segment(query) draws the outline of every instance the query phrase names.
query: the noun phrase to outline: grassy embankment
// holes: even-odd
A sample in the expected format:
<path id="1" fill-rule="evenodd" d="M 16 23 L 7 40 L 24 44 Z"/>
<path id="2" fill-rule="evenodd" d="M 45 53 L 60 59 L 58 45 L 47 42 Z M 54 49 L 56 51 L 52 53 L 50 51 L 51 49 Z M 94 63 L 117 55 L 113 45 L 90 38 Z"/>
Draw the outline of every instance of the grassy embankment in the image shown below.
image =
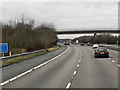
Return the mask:
<path id="1" fill-rule="evenodd" d="M 0 61 L 0 67 L 8 66 L 9 65 L 23 61 L 36 57 L 47 53 L 58 49 L 61 47 L 59 46 L 55 46 L 53 47 L 39 53 L 36 53 L 28 55 L 17 57 L 9 59 L 2 61 Z"/>

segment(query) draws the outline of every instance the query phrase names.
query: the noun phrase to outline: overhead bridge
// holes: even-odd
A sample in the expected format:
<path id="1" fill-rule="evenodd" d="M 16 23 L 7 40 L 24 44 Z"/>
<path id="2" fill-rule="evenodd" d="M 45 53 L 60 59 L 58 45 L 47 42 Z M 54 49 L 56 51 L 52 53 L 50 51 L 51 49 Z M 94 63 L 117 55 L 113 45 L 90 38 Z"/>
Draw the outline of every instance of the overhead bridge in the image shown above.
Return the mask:
<path id="1" fill-rule="evenodd" d="M 76 30 L 78 31 L 72 30 L 74 31 L 56 31 L 56 34 L 82 34 L 95 33 L 109 33 L 116 34 L 120 33 L 120 30 Z"/>

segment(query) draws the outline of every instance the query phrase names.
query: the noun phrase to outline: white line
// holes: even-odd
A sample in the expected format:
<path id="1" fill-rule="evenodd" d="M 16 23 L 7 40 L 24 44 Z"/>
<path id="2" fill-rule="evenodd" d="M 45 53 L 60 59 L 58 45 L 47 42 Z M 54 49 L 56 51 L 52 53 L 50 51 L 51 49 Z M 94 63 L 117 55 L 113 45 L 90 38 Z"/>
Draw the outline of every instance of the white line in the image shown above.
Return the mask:
<path id="1" fill-rule="evenodd" d="M 32 71 L 32 70 L 33 69 L 29 70 L 19 75 L 8 80 L 4 82 L 0 83 L 1 87 L 2 86 L 6 84 L 19 78 Z"/>
<path id="2" fill-rule="evenodd" d="M 19 78 L 24 75 L 21 74 L 15 77 Z"/>
<path id="3" fill-rule="evenodd" d="M 26 73 L 29 73 L 33 71 L 33 69 L 29 69 L 31 70 L 26 71 Z"/>
<path id="4" fill-rule="evenodd" d="M 67 87 L 65 88 L 68 89 L 69 89 L 71 85 L 71 83 L 68 83 Z"/>
<path id="5" fill-rule="evenodd" d="M 112 60 L 113 63 L 116 63 L 114 62 L 116 61 Z"/>
<path id="6" fill-rule="evenodd" d="M 37 69 L 42 66 L 40 66 L 39 64 L 39 66 L 32 68 L 36 70 Z"/>
<path id="7" fill-rule="evenodd" d="M 79 67 L 79 64 L 76 66 Z"/>
<path id="8" fill-rule="evenodd" d="M 13 77 L 15 78 L 12 78 L 8 81 L 13 81 L 17 79 L 17 77 Z"/>
<path id="9" fill-rule="evenodd" d="M 23 73 L 19 74 L 19 75 L 14 77 L 10 79 L 5 81 L 5 82 L 0 83 L 1 87 L 2 86 L 10 82 L 11 81 L 15 80 L 31 72 L 36 69 L 40 68 L 41 67 L 54 60 L 61 56 L 69 50 L 69 47 L 67 45 L 67 49 L 63 52 L 57 56 L 39 65 Z"/>
<path id="10" fill-rule="evenodd" d="M 108 58 L 109 60 L 111 59 L 109 58 Z"/>
<path id="11" fill-rule="evenodd" d="M 74 71 L 73 75 L 75 75 L 77 72 L 78 71 Z"/>
<path id="12" fill-rule="evenodd" d="M 9 80 L 6 81 L 2 83 L 0 83 L 1 86 L 5 85 L 5 84 L 9 83 Z"/>
<path id="13" fill-rule="evenodd" d="M 82 60 L 79 60 L 79 64 L 81 61 Z"/>
<path id="14" fill-rule="evenodd" d="M 120 64 L 117 64 L 118 67 L 120 67 Z"/>
<path id="15" fill-rule="evenodd" d="M 43 66 L 53 60 L 49 60 L 45 62 L 33 68 L 33 69 L 37 69 Z"/>

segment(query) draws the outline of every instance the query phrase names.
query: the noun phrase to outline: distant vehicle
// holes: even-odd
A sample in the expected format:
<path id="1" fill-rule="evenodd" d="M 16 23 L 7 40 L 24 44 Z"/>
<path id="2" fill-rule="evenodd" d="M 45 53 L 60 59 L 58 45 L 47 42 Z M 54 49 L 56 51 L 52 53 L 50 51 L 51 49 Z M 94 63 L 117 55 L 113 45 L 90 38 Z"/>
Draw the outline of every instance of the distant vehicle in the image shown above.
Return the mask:
<path id="1" fill-rule="evenodd" d="M 71 44 L 74 44 L 74 42 L 71 42 Z"/>
<path id="2" fill-rule="evenodd" d="M 95 58 L 100 57 L 105 57 L 109 58 L 109 53 L 107 49 L 107 48 L 104 47 L 100 47 L 96 49 L 95 52 L 94 56 Z"/>
<path id="3" fill-rule="evenodd" d="M 93 47 L 93 49 L 95 49 L 99 47 L 99 45 L 98 44 L 94 44 Z"/>
<path id="4" fill-rule="evenodd" d="M 91 46 L 93 46 L 92 42 L 90 45 Z"/>
<path id="5" fill-rule="evenodd" d="M 88 41 L 87 46 L 91 46 L 91 43 L 89 42 Z"/>
<path id="6" fill-rule="evenodd" d="M 81 43 L 81 46 L 84 46 L 84 43 Z"/>
<path id="7" fill-rule="evenodd" d="M 76 42 L 71 42 L 71 44 L 76 45 Z"/>
<path id="8" fill-rule="evenodd" d="M 64 42 L 64 45 L 70 45 L 70 43 L 68 42 Z"/>
<path id="9" fill-rule="evenodd" d="M 76 41 L 76 45 L 78 45 L 79 41 L 77 39 Z"/>

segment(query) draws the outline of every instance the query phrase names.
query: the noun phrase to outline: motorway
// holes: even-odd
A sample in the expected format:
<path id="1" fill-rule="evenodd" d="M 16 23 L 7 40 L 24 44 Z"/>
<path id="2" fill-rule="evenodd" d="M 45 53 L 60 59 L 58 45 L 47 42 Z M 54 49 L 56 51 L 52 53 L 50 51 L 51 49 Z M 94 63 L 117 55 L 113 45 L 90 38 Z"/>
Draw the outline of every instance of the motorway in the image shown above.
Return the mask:
<path id="1" fill-rule="evenodd" d="M 119 68 L 117 64 L 118 64 L 118 53 L 117 51 L 109 50 L 110 54 L 110 58 L 94 58 L 94 51 L 91 46 L 85 46 L 73 45 L 69 45 L 68 48 L 64 46 L 62 47 L 58 50 L 51 52 L 48 54 L 37 57 L 33 59 L 22 62 L 6 67 L 3 68 L 3 82 L 7 80 L 20 74 L 21 73 L 26 71 L 42 63 L 47 61 L 65 51 L 66 49 L 66 52 L 48 63 L 29 73 L 23 76 L 4 85 L 2 85 L 2 88 L 118 88 L 118 72 Z M 33 63 L 37 63 L 35 64 L 33 66 Z"/>

